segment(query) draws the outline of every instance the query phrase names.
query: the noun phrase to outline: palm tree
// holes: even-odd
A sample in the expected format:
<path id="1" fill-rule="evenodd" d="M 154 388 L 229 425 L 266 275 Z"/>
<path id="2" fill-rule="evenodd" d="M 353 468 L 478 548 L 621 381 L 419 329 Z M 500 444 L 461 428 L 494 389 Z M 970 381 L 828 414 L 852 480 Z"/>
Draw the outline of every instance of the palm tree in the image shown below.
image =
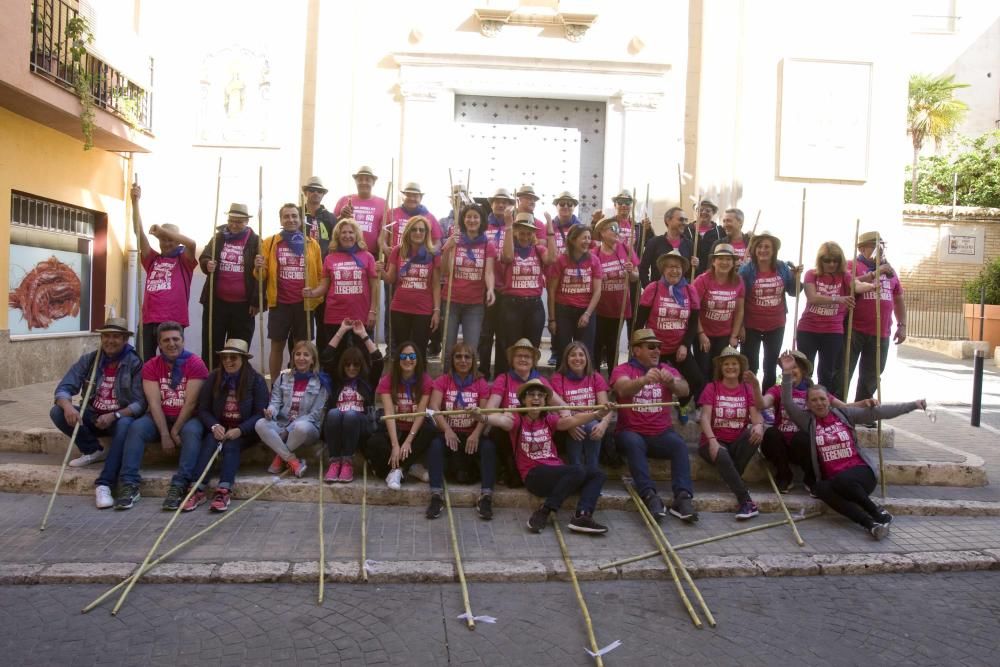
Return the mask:
<path id="1" fill-rule="evenodd" d="M 913 159 L 911 175 L 911 201 L 916 202 L 918 175 L 917 167 L 919 153 L 927 137 L 932 137 L 937 141 L 954 131 L 964 118 L 969 106 L 954 97 L 955 89 L 969 87 L 969 84 L 953 83 L 954 75 L 934 75 L 914 74 L 910 76 L 907 115 L 908 132 L 911 136 L 913 148 Z"/>

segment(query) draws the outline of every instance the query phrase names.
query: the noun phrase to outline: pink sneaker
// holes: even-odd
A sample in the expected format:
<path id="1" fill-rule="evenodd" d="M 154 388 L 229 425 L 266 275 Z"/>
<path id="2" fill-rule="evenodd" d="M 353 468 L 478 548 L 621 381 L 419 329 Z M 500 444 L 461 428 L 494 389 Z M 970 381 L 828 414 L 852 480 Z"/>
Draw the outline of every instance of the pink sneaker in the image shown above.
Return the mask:
<path id="1" fill-rule="evenodd" d="M 207 496 L 205 492 L 197 489 L 188 499 L 182 509 L 185 512 L 189 512 L 194 510 L 207 501 Z"/>
<path id="2" fill-rule="evenodd" d="M 230 502 L 230 497 L 231 493 L 229 489 L 221 488 L 216 490 L 213 500 L 210 506 L 211 512 L 224 512 L 229 508 Z"/>
<path id="3" fill-rule="evenodd" d="M 281 457 L 276 455 L 269 467 L 267 468 L 267 472 L 271 474 L 279 474 L 283 469 L 285 464 Z"/>
<path id="4" fill-rule="evenodd" d="M 349 483 L 353 481 L 353 463 L 349 460 L 342 462 L 339 476 L 337 481 L 341 483 Z"/>
<path id="5" fill-rule="evenodd" d="M 341 473 L 341 463 L 339 459 L 331 462 L 324 477 L 324 481 L 330 483 L 339 481 L 339 476 Z"/>

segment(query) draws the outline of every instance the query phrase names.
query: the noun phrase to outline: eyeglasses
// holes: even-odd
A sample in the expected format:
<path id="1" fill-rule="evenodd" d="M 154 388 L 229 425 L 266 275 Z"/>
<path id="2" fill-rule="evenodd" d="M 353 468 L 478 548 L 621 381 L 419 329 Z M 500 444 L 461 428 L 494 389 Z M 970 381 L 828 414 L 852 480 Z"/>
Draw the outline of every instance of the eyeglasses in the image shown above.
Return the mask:
<path id="1" fill-rule="evenodd" d="M 313 188 L 304 188 L 305 193 L 321 193 L 325 191 L 319 189 Z"/>
<path id="2" fill-rule="evenodd" d="M 614 233 L 616 234 L 620 233 L 620 227 L 618 223 L 611 223 L 608 228 Z"/>
<path id="3" fill-rule="evenodd" d="M 680 222 L 685 223 L 689 221 L 690 220 L 686 217 L 683 217 L 683 216 L 679 218 Z"/>
<path id="4" fill-rule="evenodd" d="M 642 343 L 642 347 L 647 350 L 659 350 L 661 346 L 659 343 L 646 342 L 648 343 Z"/>
<path id="5" fill-rule="evenodd" d="M 417 352 L 412 352 L 410 353 L 400 353 L 398 358 L 402 361 L 406 360 L 417 361 Z"/>

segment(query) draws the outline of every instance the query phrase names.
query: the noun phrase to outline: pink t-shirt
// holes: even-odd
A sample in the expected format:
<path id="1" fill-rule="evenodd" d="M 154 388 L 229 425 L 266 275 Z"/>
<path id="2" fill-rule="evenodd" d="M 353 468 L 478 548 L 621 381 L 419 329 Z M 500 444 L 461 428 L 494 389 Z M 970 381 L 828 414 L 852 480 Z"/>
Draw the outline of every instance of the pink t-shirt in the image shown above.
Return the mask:
<path id="1" fill-rule="evenodd" d="M 619 409 L 616 431 L 630 431 L 643 435 L 659 435 L 672 427 L 671 406 L 651 406 L 649 407 L 627 408 Z M 634 396 L 621 399 L 621 403 L 644 404 L 674 401 L 672 392 L 663 385 L 658 383 L 644 385 Z M 631 363 L 624 363 L 616 367 L 611 374 L 610 383 L 612 388 L 619 379 L 634 380 L 646 374 L 646 370 Z M 680 380 L 681 374 L 669 364 L 659 363 L 657 368 L 667 371 Z"/>
<path id="2" fill-rule="evenodd" d="M 393 247 L 400 246 L 402 239 L 402 234 L 408 220 L 416 215 L 408 213 L 401 207 L 394 208 L 390 215 L 390 222 L 394 225 L 390 227 L 389 240 L 389 246 Z M 433 214 L 429 213 L 422 214 L 428 221 L 430 229 L 431 238 L 434 245 L 438 248 L 442 237 L 442 230 L 439 222 Z"/>
<path id="3" fill-rule="evenodd" d="M 840 304 L 825 303 L 821 304 L 807 305 L 799 321 L 798 330 L 816 333 L 843 333 L 846 305 Z M 816 294 L 824 296 L 846 296 L 851 294 L 851 281 L 850 274 L 846 272 L 835 275 L 825 274 L 818 277 L 814 268 L 805 273 L 804 284 L 814 284 L 816 288 Z"/>
<path id="4" fill-rule="evenodd" d="M 431 315 L 433 308 L 433 277 L 434 269 L 440 267 L 440 255 L 428 255 L 429 262 L 421 264 L 412 261 L 404 272 L 403 267 L 408 262 L 401 257 L 401 247 L 397 246 L 392 249 L 388 262 L 396 266 L 396 277 L 391 310 L 397 312 L 421 315 Z"/>
<path id="5" fill-rule="evenodd" d="M 747 328 L 763 331 L 772 331 L 783 326 L 786 321 L 785 296 L 785 285 L 780 275 L 774 271 L 758 272 L 749 294 L 745 301 L 745 312 L 744 323 Z"/>
<path id="6" fill-rule="evenodd" d="M 586 259 L 574 261 L 565 253 L 559 255 L 554 265 L 554 275 L 559 275 L 559 287 L 555 299 L 557 303 L 576 308 L 587 308 L 590 302 L 591 297 L 595 290 L 594 281 L 603 278 L 601 263 L 594 252 L 589 252 Z"/>
<path id="7" fill-rule="evenodd" d="M 627 261 L 631 261 L 634 266 L 638 266 L 639 260 L 632 248 L 619 243 L 612 254 L 604 253 L 602 245 L 596 252 L 596 256 L 601 263 L 603 279 L 602 284 L 602 293 L 596 311 L 598 315 L 608 318 L 618 318 L 622 312 L 621 308 L 623 297 L 625 301 L 625 313 L 631 313 L 631 285 L 628 281 L 624 265 Z"/>
<path id="8" fill-rule="evenodd" d="M 290 407 L 288 415 L 290 421 L 298 417 L 299 415 L 301 401 L 307 388 L 309 379 L 305 378 L 306 379 L 298 379 L 294 380 Z"/>
<path id="9" fill-rule="evenodd" d="M 733 247 L 737 258 L 736 262 L 737 266 L 742 263 L 745 258 L 746 251 L 746 247 L 745 243 L 741 239 L 736 241 L 731 241 L 730 243 Z"/>
<path id="10" fill-rule="evenodd" d="M 566 245 L 566 238 L 569 232 L 573 228 L 573 224 L 566 225 L 565 227 L 560 227 L 560 221 L 557 217 L 552 220 L 554 235 L 554 239 L 557 255 L 561 255 L 564 254 Z"/>
<path id="11" fill-rule="evenodd" d="M 187 360 L 184 365 L 181 378 L 176 388 L 171 388 L 170 384 L 172 364 L 168 364 L 162 355 L 158 355 L 146 362 L 142 369 L 142 379 L 159 383 L 162 411 L 167 418 L 176 418 L 182 410 L 186 397 L 187 384 L 190 379 L 203 380 L 207 378 L 209 373 L 207 368 L 199 356 L 192 354 Z"/>
<path id="12" fill-rule="evenodd" d="M 572 406 L 593 405 L 598 404 L 598 392 L 609 392 L 609 387 L 603 376 L 599 373 L 595 372 L 590 375 L 578 380 L 574 380 L 556 371 L 551 377 L 551 384 L 553 391 L 562 398 L 565 403 Z"/>
<path id="13" fill-rule="evenodd" d="M 790 419 L 786 410 L 781 400 L 781 385 L 776 385 L 769 388 L 765 395 L 769 395 L 773 397 L 774 401 L 775 419 L 773 426 L 779 430 L 786 440 L 790 442 L 792 438 L 799 430 L 796 424 Z M 804 410 L 806 409 L 806 400 L 807 390 L 793 386 L 792 393 L 793 401 L 795 405 Z"/>
<path id="14" fill-rule="evenodd" d="M 340 197 L 334 208 L 334 216 L 338 218 L 343 207 L 350 201 L 353 209 L 353 217 L 360 226 L 367 249 L 378 249 L 377 239 L 381 230 L 385 209 L 385 200 L 379 197 L 372 197 L 368 199 L 361 199 L 357 194 Z"/>
<path id="15" fill-rule="evenodd" d="M 336 399 L 336 408 L 342 412 L 352 411 L 355 412 L 364 412 L 364 399 L 361 393 L 353 386 L 346 384 L 341 389 Z"/>
<path id="16" fill-rule="evenodd" d="M 511 433 L 511 439 L 514 451 L 515 464 L 523 481 L 532 468 L 542 465 L 555 466 L 564 465 L 558 454 L 553 438 L 560 417 L 552 412 L 547 412 L 537 419 L 530 419 L 527 415 L 513 414 L 513 427 Z"/>
<path id="17" fill-rule="evenodd" d="M 680 236 L 676 239 L 672 239 L 668 237 L 666 239 L 672 248 L 679 250 L 682 243 L 682 239 Z"/>
<path id="18" fill-rule="evenodd" d="M 743 430 L 750 424 L 750 407 L 753 403 L 753 391 L 746 383 L 741 383 L 735 388 L 727 387 L 723 382 L 713 381 L 705 386 L 698 401 L 700 406 L 710 406 L 712 410 L 711 428 L 716 438 L 723 443 L 730 443 L 738 439 Z M 704 446 L 708 444 L 707 436 L 702 432 L 699 445 Z"/>
<path id="19" fill-rule="evenodd" d="M 103 373 L 101 382 L 96 388 L 96 394 L 91 403 L 92 409 L 99 415 L 114 412 L 119 409 L 119 404 L 116 396 L 115 381 L 117 373 L 118 363 L 108 364 Z"/>
<path id="20" fill-rule="evenodd" d="M 453 410 L 465 407 L 474 407 L 487 400 L 489 393 L 489 385 L 483 377 L 476 378 L 469 386 L 462 388 L 462 405 L 457 405 L 458 386 L 451 374 L 439 376 L 434 382 L 433 388 L 442 393 L 442 399 L 441 410 Z M 465 414 L 446 416 L 445 420 L 455 433 L 469 433 L 474 430 L 476 423 L 470 412 Z"/>
<path id="21" fill-rule="evenodd" d="M 890 337 L 893 312 L 893 306 L 895 297 L 903 295 L 903 289 L 895 273 L 891 278 L 884 275 L 879 276 L 881 285 L 878 291 L 881 297 L 880 311 L 881 323 L 881 332 L 880 337 L 885 338 Z M 857 301 L 853 321 L 853 329 L 861 333 L 873 336 L 876 335 L 876 310 L 875 305 L 876 291 L 856 295 Z M 866 266 L 858 262 L 850 262 L 858 277 L 869 272 Z"/>
<path id="22" fill-rule="evenodd" d="M 545 283 L 543 272 L 543 259 L 546 255 L 545 245 L 538 244 L 533 251 L 529 252 L 526 258 L 522 258 L 515 252 L 512 263 L 504 263 L 505 274 L 504 283 L 504 295 L 518 297 L 540 297 Z"/>
<path id="23" fill-rule="evenodd" d="M 689 285 L 685 287 L 686 296 L 684 305 L 677 304 L 673 296 L 673 288 L 667 285 L 660 279 L 646 286 L 640 298 L 640 306 L 650 306 L 651 310 L 647 322 L 647 327 L 653 330 L 662 345 L 661 354 L 673 354 L 681 344 L 685 335 L 692 309 L 698 309 L 697 292 Z"/>
<path id="24" fill-rule="evenodd" d="M 324 261 L 323 268 L 324 274 L 330 281 L 326 302 L 324 322 L 328 324 L 342 323 L 345 319 L 355 319 L 366 322 L 372 302 L 370 280 L 376 277 L 375 261 L 371 254 L 366 251 L 358 251 L 354 256 L 339 250 L 331 250 Z M 361 266 L 356 265 L 355 257 L 361 262 Z"/>
<path id="25" fill-rule="evenodd" d="M 862 465 L 867 465 L 858 452 L 854 438 L 850 428 L 841 422 L 832 412 L 821 418 L 816 418 L 815 441 L 818 461 L 823 479 L 829 479 L 847 469 Z"/>
<path id="26" fill-rule="evenodd" d="M 489 240 L 497 248 L 497 260 L 494 265 L 495 279 L 495 288 L 499 293 L 504 285 L 505 273 L 505 267 L 499 260 L 502 250 L 506 233 L 506 228 L 501 219 L 498 224 L 490 224 L 488 217 L 485 232 Z"/>
<path id="27" fill-rule="evenodd" d="M 619 220 L 620 229 L 619 236 L 619 242 L 625 244 L 626 247 L 630 248 L 634 248 L 635 244 L 635 227 L 634 222 L 630 219 L 623 221 Z M 649 235 L 647 233 L 647 240 Z"/>
<path id="28" fill-rule="evenodd" d="M 285 241 L 279 241 L 277 248 L 277 295 L 278 303 L 285 304 L 297 304 L 303 301 L 302 291 L 305 285 L 305 250 L 301 256 L 296 256 L 292 250 Z"/>
<path id="29" fill-rule="evenodd" d="M 419 402 L 416 391 L 412 391 L 411 396 L 407 394 L 406 388 L 401 381 L 397 389 L 397 394 L 393 401 L 396 414 L 410 413 L 414 412 Z M 418 381 L 421 399 L 425 396 L 429 397 L 433 388 L 433 384 L 429 375 L 425 373 Z M 391 374 L 385 374 L 380 380 L 375 393 L 381 395 L 388 395 L 391 390 Z M 417 416 L 395 419 L 397 431 L 405 433 L 409 432 Z"/>
<path id="30" fill-rule="evenodd" d="M 223 407 L 222 417 L 219 422 L 227 429 L 238 427 L 242 420 L 235 388 L 228 391 Z"/>
<path id="31" fill-rule="evenodd" d="M 246 292 L 244 247 L 249 237 L 249 230 L 241 238 L 231 241 L 224 241 L 220 250 L 220 258 L 216 268 L 216 282 L 217 296 L 223 301 L 231 303 L 245 302 L 247 298 Z M 280 281 L 279 283 L 279 300 L 280 298 Z"/>
<path id="32" fill-rule="evenodd" d="M 485 295 L 485 265 L 487 259 L 493 259 L 496 266 L 498 256 L 497 247 L 489 239 L 485 244 L 463 245 L 460 239 L 454 258 L 454 284 L 452 288 L 451 297 L 452 302 L 462 304 L 479 304 L 484 303 Z M 443 300 L 447 299 L 450 267 L 444 271 L 445 282 L 442 290 Z M 467 251 L 471 251 L 473 255 L 471 259 Z"/>
<path id="33" fill-rule="evenodd" d="M 164 257 L 158 253 L 150 253 L 142 262 L 146 275 L 142 308 L 143 324 L 158 323 L 168 321 L 176 321 L 186 328 L 189 324 L 188 302 L 190 295 L 190 288 L 193 272 L 198 263 L 183 252 L 175 257 Z"/>
<path id="34" fill-rule="evenodd" d="M 717 282 L 710 272 L 707 271 L 697 276 L 693 283 L 693 287 L 697 294 L 700 305 L 699 320 L 704 331 L 709 337 L 719 337 L 732 335 L 733 320 L 738 302 L 743 300 L 745 289 L 742 279 L 737 278 L 735 283 L 723 284 Z"/>
<path id="35" fill-rule="evenodd" d="M 506 372 L 496 377 L 491 388 L 490 395 L 501 397 L 500 407 L 520 407 L 520 403 L 517 396 L 517 389 L 527 380 L 522 380 L 517 376 L 511 372 Z M 551 388 L 549 381 L 543 377 L 539 377 L 540 382 Z"/>

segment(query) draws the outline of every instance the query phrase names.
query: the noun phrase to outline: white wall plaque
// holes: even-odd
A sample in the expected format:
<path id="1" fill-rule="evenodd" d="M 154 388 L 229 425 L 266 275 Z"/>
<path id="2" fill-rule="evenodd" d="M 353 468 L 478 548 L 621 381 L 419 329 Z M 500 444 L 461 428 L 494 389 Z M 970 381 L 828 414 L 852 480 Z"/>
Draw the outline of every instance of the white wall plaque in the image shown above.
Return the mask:
<path id="1" fill-rule="evenodd" d="M 942 225 L 939 229 L 938 260 L 943 263 L 974 264 L 979 265 L 983 264 L 984 260 L 985 228 L 975 226 L 956 226 Z"/>

